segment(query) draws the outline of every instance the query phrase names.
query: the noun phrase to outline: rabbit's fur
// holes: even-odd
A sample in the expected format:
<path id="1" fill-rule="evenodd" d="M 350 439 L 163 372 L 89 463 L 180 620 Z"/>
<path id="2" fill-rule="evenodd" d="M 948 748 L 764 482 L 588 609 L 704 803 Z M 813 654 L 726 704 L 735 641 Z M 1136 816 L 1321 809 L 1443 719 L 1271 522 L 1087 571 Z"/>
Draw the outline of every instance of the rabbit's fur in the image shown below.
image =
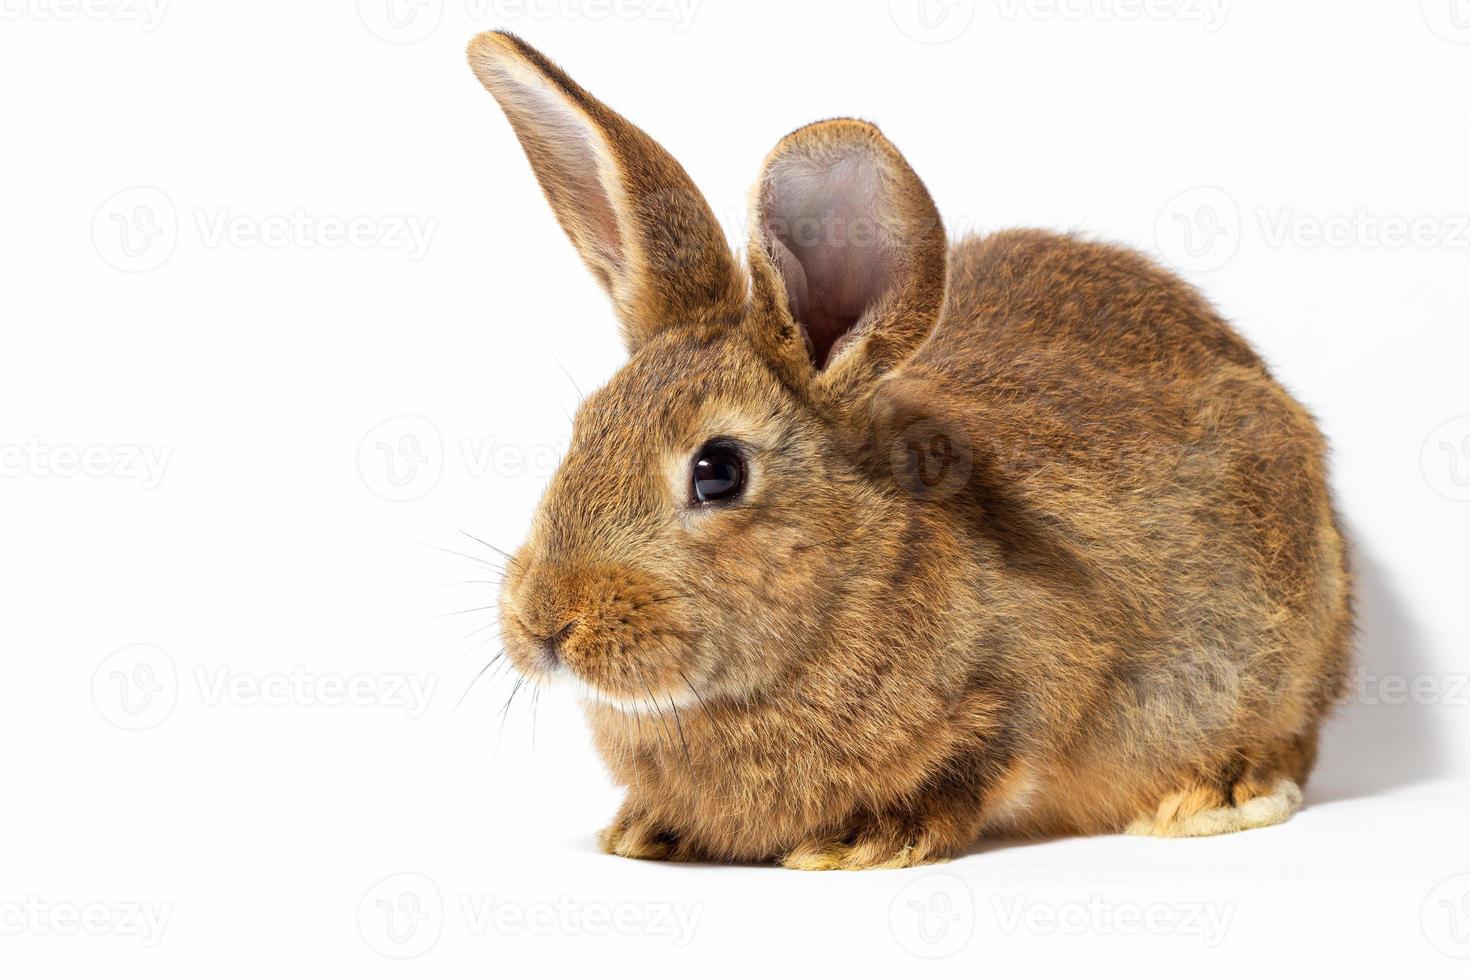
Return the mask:
<path id="1" fill-rule="evenodd" d="M 1323 439 L 1310 416 L 1271 377 L 1259 358 L 1191 286 L 1132 251 L 1039 231 L 1010 231 L 949 245 L 926 189 L 876 127 L 839 118 L 788 134 L 769 156 L 754 190 L 747 272 L 741 269 L 702 197 L 667 152 L 514 36 L 491 32 L 470 44 L 471 66 L 504 108 L 562 225 L 612 299 L 632 357 L 578 412 L 571 446 L 502 585 L 500 622 L 508 653 L 525 676 L 565 675 L 580 684 L 597 747 L 628 796 L 600 841 L 613 853 L 644 858 L 775 860 L 800 868 L 907 866 L 959 854 L 981 835 L 1136 832 L 1170 835 L 1213 833 L 1284 821 L 1299 804 L 1322 720 L 1344 687 L 1351 648 L 1350 576 L 1326 481 Z M 688 495 L 692 454 L 714 436 L 737 441 L 748 457 L 745 494 L 726 505 L 694 505 Z"/>

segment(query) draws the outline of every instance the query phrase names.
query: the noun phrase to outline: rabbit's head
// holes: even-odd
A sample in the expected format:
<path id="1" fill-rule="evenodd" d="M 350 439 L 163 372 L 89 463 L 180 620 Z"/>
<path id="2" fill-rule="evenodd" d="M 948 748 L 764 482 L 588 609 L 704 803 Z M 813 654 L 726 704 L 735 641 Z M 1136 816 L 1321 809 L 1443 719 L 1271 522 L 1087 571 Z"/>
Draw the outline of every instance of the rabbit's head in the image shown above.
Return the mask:
<path id="1" fill-rule="evenodd" d="M 747 270 L 741 269 L 708 205 L 678 163 L 656 142 L 598 101 L 527 44 L 508 34 L 489 32 L 471 42 L 470 65 L 507 114 L 559 222 L 612 301 L 631 358 L 606 385 L 580 405 L 568 454 L 550 484 L 527 540 L 511 561 L 500 599 L 501 627 L 512 662 L 525 674 L 569 676 L 595 700 L 633 711 L 718 697 L 749 697 L 853 622 L 852 610 L 870 607 L 876 619 L 896 615 L 905 568 L 897 541 L 917 505 L 887 435 L 907 398 L 886 377 L 918 348 L 938 318 L 945 290 L 946 239 L 932 200 L 906 162 L 873 125 L 839 118 L 801 128 L 781 140 L 767 159 L 752 194 Z"/>

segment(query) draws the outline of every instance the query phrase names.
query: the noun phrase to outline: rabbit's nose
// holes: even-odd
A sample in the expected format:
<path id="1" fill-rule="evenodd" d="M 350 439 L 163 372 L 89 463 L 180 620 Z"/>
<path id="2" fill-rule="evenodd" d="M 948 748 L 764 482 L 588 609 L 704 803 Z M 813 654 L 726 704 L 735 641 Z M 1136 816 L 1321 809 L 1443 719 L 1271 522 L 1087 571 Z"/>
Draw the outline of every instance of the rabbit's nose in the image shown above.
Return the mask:
<path id="1" fill-rule="evenodd" d="M 581 621 L 573 619 L 550 631 L 542 631 L 530 630 L 533 640 L 541 650 L 550 667 L 559 667 L 563 661 L 564 643 L 575 632 Z"/>

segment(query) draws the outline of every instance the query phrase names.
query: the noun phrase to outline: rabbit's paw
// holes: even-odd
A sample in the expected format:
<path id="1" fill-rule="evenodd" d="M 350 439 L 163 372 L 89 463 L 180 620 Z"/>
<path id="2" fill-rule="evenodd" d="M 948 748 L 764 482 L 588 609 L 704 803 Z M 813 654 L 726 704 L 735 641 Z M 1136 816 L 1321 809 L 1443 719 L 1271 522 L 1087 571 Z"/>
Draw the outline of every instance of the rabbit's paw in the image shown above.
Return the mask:
<path id="1" fill-rule="evenodd" d="M 813 839 L 800 843 L 782 858 L 781 863 L 786 868 L 801 870 L 850 870 L 906 868 L 946 860 L 948 853 L 931 834 L 904 822 L 881 821 L 861 828 L 847 835 Z"/>
<path id="2" fill-rule="evenodd" d="M 673 860 L 677 838 L 673 833 L 639 815 L 620 812 L 611 824 L 598 833 L 597 840 L 600 847 L 607 853 L 629 858 L 648 860 Z"/>
<path id="3" fill-rule="evenodd" d="M 1127 834 L 1166 837 L 1189 837 L 1217 835 L 1279 824 L 1290 818 L 1302 805 L 1302 791 L 1293 779 L 1281 778 L 1269 784 L 1245 779 L 1235 785 L 1227 801 L 1219 791 L 1198 787 L 1174 793 L 1164 798 L 1154 813 L 1137 818 L 1125 830 Z"/>

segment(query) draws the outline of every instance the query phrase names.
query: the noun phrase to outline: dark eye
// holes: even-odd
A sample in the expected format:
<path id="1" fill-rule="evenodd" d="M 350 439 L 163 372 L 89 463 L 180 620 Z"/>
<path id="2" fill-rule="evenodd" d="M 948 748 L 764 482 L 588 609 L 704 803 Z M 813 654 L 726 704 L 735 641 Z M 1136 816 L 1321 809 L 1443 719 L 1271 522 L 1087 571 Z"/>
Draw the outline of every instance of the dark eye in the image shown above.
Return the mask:
<path id="1" fill-rule="evenodd" d="M 712 442 L 701 448 L 695 457 L 692 474 L 692 487 L 695 500 L 701 503 L 708 503 L 733 498 L 740 493 L 744 480 L 744 462 L 735 447 L 719 442 Z"/>

